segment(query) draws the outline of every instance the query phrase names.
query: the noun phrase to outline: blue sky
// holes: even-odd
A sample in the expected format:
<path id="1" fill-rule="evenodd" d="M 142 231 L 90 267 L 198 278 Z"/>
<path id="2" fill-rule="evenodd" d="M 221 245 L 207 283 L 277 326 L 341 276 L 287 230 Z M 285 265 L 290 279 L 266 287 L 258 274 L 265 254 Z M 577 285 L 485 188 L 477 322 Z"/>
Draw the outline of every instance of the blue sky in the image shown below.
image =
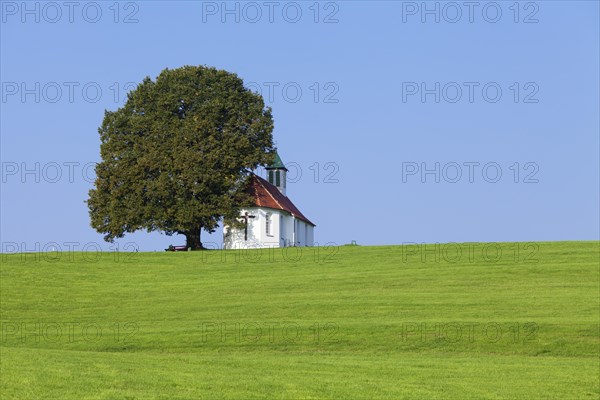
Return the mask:
<path id="1" fill-rule="evenodd" d="M 470 9 L 461 2 L 227 2 L 144 1 L 136 2 L 75 2 L 70 7 L 61 2 L 1 2 L 1 156 L 2 160 L 1 243 L 23 243 L 25 251 L 68 243 L 109 245 L 90 226 L 85 201 L 93 179 L 93 163 L 99 161 L 98 129 L 105 109 L 114 110 L 122 105 L 128 88 L 146 76 L 155 77 L 164 68 L 203 64 L 235 72 L 248 84 L 262 92 L 275 117 L 274 136 L 283 160 L 299 172 L 288 186 L 288 195 L 307 217 L 316 222 L 315 240 L 320 243 L 396 244 L 406 242 L 599 240 L 599 9 L 596 1 L 474 2 Z M 134 242 L 141 251 L 162 250 L 169 244 L 184 244 L 184 238 L 138 232 L 119 242 Z M 204 241 L 222 242 L 218 233 Z"/>

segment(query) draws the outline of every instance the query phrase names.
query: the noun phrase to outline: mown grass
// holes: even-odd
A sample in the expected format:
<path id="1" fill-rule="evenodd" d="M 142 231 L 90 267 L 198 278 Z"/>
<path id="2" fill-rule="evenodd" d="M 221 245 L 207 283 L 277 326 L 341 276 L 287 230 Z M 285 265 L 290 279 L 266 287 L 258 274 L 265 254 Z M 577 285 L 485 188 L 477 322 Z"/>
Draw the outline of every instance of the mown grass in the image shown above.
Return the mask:
<path id="1" fill-rule="evenodd" d="M 530 244 L 518 243 L 364 247 L 360 246 L 294 250 L 213 251 L 202 253 L 62 254 L 58 257 L 26 255 L 2 255 L 0 274 L 1 347 L 0 382 L 2 399 L 117 399 L 264 398 L 296 399 L 349 398 L 598 398 L 600 394 L 600 251 L 599 242 L 555 242 Z"/>

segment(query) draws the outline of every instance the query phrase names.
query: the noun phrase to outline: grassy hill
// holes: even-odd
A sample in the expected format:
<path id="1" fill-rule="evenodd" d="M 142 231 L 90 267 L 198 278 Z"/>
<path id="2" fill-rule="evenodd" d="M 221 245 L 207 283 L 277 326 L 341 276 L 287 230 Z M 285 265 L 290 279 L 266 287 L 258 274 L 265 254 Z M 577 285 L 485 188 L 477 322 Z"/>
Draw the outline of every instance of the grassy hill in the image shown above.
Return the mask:
<path id="1" fill-rule="evenodd" d="M 600 395 L 600 294 L 598 242 L 557 242 L 368 247 L 312 248 L 282 250 L 222 251 L 184 253 L 62 254 L 58 257 L 14 254 L 2 256 L 0 276 L 1 343 L 0 388 L 3 399 L 106 399 L 277 398 L 286 399 L 361 398 L 560 398 L 597 399 Z"/>

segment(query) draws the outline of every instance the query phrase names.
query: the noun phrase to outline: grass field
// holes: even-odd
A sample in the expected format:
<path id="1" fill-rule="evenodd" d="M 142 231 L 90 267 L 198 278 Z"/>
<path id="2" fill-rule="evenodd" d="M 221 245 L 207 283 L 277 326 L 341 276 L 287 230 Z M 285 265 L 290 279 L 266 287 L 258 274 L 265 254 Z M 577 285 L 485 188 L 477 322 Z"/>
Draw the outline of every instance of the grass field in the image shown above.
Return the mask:
<path id="1" fill-rule="evenodd" d="M 218 399 L 227 398 L 312 399 L 445 398 L 536 399 L 540 398 L 599 399 L 600 395 L 600 244 L 596 242 L 548 242 L 531 244 L 517 243 L 366 247 L 304 248 L 300 254 L 294 250 L 217 251 L 184 253 L 61 254 L 59 259 L 31 255 L 2 255 L 0 290 L 2 335 L 1 339 L 0 394 L 1 399 Z"/>

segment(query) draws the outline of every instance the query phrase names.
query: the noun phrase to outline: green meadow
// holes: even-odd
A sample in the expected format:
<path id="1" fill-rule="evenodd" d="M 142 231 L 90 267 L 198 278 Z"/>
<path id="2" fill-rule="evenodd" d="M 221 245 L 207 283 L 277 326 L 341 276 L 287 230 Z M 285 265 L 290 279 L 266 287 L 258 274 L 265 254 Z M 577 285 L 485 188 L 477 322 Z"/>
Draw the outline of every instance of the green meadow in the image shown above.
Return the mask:
<path id="1" fill-rule="evenodd" d="M 541 243 L 476 243 L 372 247 L 354 246 L 276 250 L 132 253 L 1 254 L 0 285 L 1 336 L 0 397 L 4 399 L 419 399 L 423 398 L 490 399 L 598 399 L 600 395 L 600 242 L 545 242 Z"/>

